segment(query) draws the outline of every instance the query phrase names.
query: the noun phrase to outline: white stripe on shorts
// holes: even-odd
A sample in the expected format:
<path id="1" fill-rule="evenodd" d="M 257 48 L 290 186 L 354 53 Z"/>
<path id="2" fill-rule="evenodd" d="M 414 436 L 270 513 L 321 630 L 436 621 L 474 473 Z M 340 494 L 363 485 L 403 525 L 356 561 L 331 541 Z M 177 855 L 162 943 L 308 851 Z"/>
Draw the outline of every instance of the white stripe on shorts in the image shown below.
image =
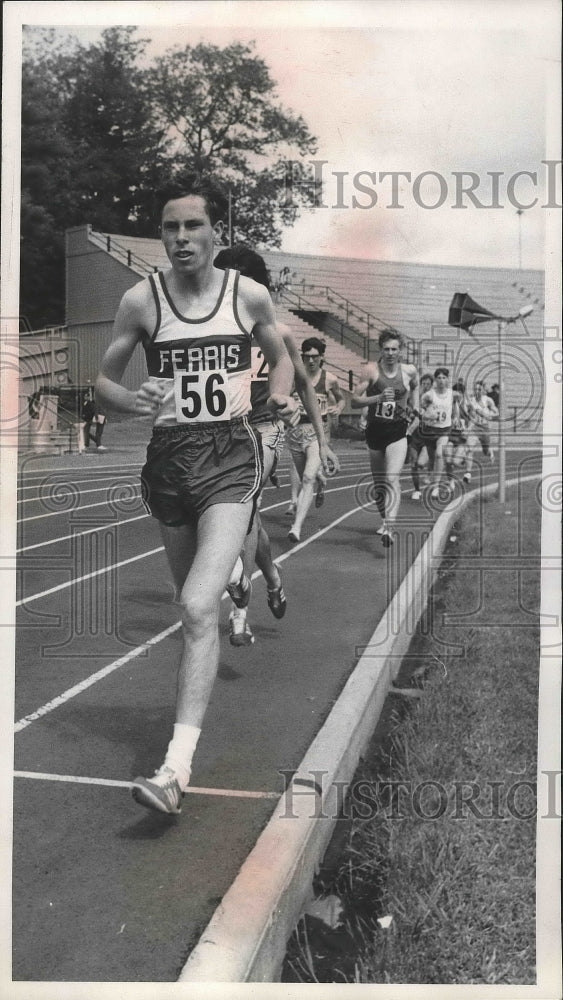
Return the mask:
<path id="1" fill-rule="evenodd" d="M 243 503 L 254 497 L 258 491 L 262 482 L 262 464 L 260 456 L 260 450 L 257 438 L 246 416 L 243 416 L 242 421 L 250 436 L 253 442 L 256 462 L 255 467 L 255 480 L 252 488 L 241 501 Z"/>

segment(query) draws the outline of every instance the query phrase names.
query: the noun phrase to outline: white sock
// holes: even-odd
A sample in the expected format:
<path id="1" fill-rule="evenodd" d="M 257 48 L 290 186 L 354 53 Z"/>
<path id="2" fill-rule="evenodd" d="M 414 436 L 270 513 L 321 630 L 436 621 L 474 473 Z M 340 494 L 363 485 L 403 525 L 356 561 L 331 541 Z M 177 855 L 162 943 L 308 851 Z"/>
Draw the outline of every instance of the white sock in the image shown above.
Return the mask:
<path id="1" fill-rule="evenodd" d="M 229 580 L 229 584 L 235 584 L 239 583 L 243 573 L 243 564 L 242 560 L 240 556 L 238 556 L 234 567 Z"/>
<path id="2" fill-rule="evenodd" d="M 191 725 L 175 723 L 173 737 L 168 746 L 164 766 L 169 767 L 175 772 L 182 791 L 186 788 L 190 780 L 192 760 L 201 731 L 200 728 Z"/>

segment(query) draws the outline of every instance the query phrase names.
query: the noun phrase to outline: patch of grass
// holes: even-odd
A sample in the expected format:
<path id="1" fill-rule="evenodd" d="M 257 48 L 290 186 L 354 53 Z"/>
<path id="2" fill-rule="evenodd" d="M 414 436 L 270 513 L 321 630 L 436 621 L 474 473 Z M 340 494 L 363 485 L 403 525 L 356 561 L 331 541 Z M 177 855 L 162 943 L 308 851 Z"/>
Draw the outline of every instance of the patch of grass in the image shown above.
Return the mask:
<path id="1" fill-rule="evenodd" d="M 482 984 L 534 984 L 535 978 L 535 816 L 540 578 L 539 560 L 528 555 L 524 569 L 513 568 L 511 556 L 517 556 L 517 522 L 525 524 L 527 541 L 535 536 L 539 553 L 540 512 L 532 484 L 521 488 L 517 517 L 503 513 L 496 502 L 468 506 L 458 530 L 458 545 L 450 545 L 430 607 L 431 634 L 418 630 L 397 686 L 412 686 L 413 676 L 425 676 L 423 697 L 403 710 L 399 724 L 387 726 L 386 742 L 375 739 L 357 777 L 370 782 L 378 810 L 367 819 L 353 818 L 337 868 L 323 881 L 322 890 L 338 893 L 345 907 L 345 923 L 336 933 L 305 919 L 289 947 L 284 979 L 311 982 Z M 406 786 L 392 795 L 384 783 L 390 778 Z M 386 930 L 377 920 L 389 915 L 393 920 Z"/>

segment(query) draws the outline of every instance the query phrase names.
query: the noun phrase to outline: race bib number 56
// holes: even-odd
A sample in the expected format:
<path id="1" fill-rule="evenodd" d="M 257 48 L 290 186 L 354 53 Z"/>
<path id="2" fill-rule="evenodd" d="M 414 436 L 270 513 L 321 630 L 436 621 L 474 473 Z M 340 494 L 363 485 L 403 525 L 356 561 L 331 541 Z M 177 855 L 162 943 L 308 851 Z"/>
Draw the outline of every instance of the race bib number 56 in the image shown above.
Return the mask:
<path id="1" fill-rule="evenodd" d="M 191 374 L 187 374 L 177 371 L 174 376 L 174 384 L 176 415 L 177 423 L 204 422 L 226 420 L 230 420 L 230 398 L 228 378 L 226 371 L 203 372 Z"/>

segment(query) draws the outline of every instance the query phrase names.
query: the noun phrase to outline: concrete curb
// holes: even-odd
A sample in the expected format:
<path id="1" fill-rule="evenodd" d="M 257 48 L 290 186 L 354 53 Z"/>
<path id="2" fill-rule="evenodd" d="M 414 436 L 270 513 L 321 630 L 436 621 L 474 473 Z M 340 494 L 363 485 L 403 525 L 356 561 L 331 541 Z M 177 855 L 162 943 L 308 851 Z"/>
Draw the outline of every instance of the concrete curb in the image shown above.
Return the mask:
<path id="1" fill-rule="evenodd" d="M 189 957 L 179 977 L 179 982 L 278 982 L 288 939 L 297 923 L 311 891 L 311 884 L 329 843 L 342 802 L 338 782 L 350 782 L 372 736 L 391 683 L 397 675 L 425 607 L 436 574 L 440 566 L 450 527 L 469 502 L 497 491 L 497 483 L 455 499 L 438 518 L 433 529 L 382 618 L 330 714 L 309 749 L 270 820 Z M 539 473 L 506 482 L 507 487 L 540 477 Z"/>

